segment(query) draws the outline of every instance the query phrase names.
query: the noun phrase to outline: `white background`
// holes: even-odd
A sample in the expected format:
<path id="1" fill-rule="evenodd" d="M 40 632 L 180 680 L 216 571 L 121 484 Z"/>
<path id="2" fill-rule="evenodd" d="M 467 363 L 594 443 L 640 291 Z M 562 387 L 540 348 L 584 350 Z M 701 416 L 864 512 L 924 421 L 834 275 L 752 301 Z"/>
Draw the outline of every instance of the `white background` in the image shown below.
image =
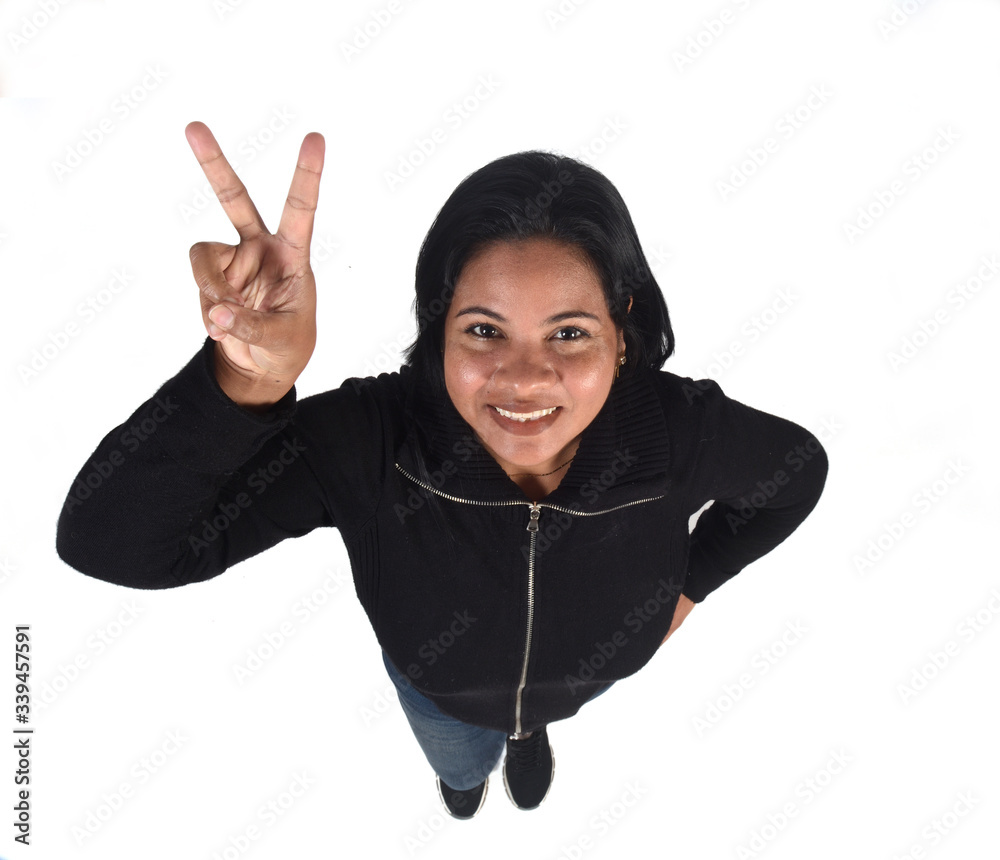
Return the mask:
<path id="1" fill-rule="evenodd" d="M 262 857 L 568 857 L 977 858 L 996 857 L 1000 577 L 990 536 L 994 527 L 997 274 L 983 263 L 999 254 L 998 6 L 994 1 L 797 3 L 792 0 L 555 3 L 355 2 L 42 2 L 10 1 L 0 10 L 0 270 L 3 274 L 2 396 L 4 409 L 0 632 L 11 655 L 15 623 L 32 625 L 32 848 L 12 844 L 13 756 L 4 740 L 0 855 L 9 858 Z M 303 135 L 320 130 L 328 146 L 313 245 L 319 296 L 319 347 L 298 386 L 300 397 L 397 365 L 412 332 L 413 270 L 420 241 L 445 198 L 465 175 L 502 154 L 537 147 L 579 156 L 605 173 L 623 193 L 670 308 L 679 346 L 664 370 L 717 380 L 731 397 L 810 427 L 824 441 L 832 466 L 823 499 L 795 536 L 709 597 L 648 666 L 570 720 L 550 727 L 558 767 L 550 798 L 533 813 L 513 808 L 496 773 L 483 812 L 471 823 L 445 817 L 428 767 L 392 694 L 336 532 L 324 531 L 285 543 L 205 584 L 156 593 L 115 587 L 76 573 L 54 554 L 56 520 L 72 480 L 100 439 L 187 362 L 205 337 L 187 252 L 196 240 L 237 240 L 182 134 L 191 120 L 206 121 L 275 230 Z M 233 670 L 287 621 L 296 632 L 242 685 Z M 302 775 L 310 783 L 270 826 L 259 812 Z M 8 660 L 1 722 L 13 729 L 13 661 Z M 438 128 L 445 139 L 421 160 L 417 143 Z M 242 852 L 233 846 L 252 824 L 262 835 Z M 911 357 L 892 366 L 908 337 Z M 920 325 L 945 314 L 931 336 Z"/>

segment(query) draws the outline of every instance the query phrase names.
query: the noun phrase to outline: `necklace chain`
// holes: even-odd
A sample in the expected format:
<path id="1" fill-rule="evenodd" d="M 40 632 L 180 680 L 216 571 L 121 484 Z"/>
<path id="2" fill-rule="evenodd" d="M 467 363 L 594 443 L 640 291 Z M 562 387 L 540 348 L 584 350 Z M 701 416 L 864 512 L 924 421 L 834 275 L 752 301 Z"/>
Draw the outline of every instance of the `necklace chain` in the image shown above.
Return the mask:
<path id="1" fill-rule="evenodd" d="M 541 475 L 535 475 L 532 473 L 521 473 L 509 474 L 508 477 L 525 476 L 531 476 L 540 477 L 550 475 L 561 469 L 565 466 L 569 464 L 575 457 L 571 458 L 555 469 L 548 473 L 545 473 Z"/>

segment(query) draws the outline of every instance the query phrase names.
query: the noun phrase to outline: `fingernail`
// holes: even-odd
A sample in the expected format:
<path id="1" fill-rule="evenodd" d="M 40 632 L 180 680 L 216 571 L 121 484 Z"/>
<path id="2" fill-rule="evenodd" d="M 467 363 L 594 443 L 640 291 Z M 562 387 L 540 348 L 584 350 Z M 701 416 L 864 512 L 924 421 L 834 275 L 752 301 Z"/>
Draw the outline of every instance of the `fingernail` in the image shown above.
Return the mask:
<path id="1" fill-rule="evenodd" d="M 214 323 L 222 328 L 230 328 L 234 319 L 234 315 L 231 310 L 222 305 L 218 305 L 210 310 L 209 317 Z"/>

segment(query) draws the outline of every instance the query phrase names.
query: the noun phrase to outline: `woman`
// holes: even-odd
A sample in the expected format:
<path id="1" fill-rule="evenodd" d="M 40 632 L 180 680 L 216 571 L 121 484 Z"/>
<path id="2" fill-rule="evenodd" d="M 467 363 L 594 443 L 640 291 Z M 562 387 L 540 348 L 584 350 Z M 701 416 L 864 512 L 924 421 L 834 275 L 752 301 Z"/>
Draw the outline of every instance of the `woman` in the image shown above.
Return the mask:
<path id="1" fill-rule="evenodd" d="M 208 337 L 189 363 L 102 441 L 74 482 L 60 517 L 56 547 L 62 559 L 87 575 L 135 588 L 167 588 L 205 580 L 282 540 L 326 525 L 338 528 L 348 550 L 358 596 L 368 615 L 408 720 L 433 769 L 444 808 L 456 818 L 472 818 L 485 800 L 488 778 L 506 748 L 503 783 L 518 808 L 537 808 L 548 792 L 555 765 L 546 729 L 644 665 L 699 601 L 790 535 L 819 501 L 828 465 L 822 446 L 802 427 L 728 399 L 714 381 L 685 379 L 660 370 L 674 344 L 664 299 L 646 261 L 625 204 L 605 176 L 572 159 L 531 151 L 498 159 L 466 178 L 445 203 L 421 246 L 416 273 L 417 336 L 400 371 L 346 382 L 338 388 L 297 402 L 294 387 L 315 346 L 315 288 L 308 254 L 325 150 L 320 134 L 306 135 L 278 230 L 271 235 L 206 125 L 191 123 L 187 138 L 240 238 L 238 246 L 198 242 L 190 251 Z M 689 534 L 689 518 L 714 500 Z"/>

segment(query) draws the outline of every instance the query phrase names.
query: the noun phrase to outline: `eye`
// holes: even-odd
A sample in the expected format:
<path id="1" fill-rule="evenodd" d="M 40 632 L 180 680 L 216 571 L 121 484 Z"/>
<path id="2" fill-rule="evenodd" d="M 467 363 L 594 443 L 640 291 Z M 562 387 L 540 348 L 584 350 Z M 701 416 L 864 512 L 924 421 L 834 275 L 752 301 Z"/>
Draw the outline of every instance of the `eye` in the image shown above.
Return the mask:
<path id="1" fill-rule="evenodd" d="M 465 332 L 481 339 L 492 339 L 492 335 L 482 335 L 474 330 L 478 328 L 483 328 L 491 330 L 495 333 L 496 329 L 493 326 L 487 323 L 477 323 L 465 329 Z"/>
<path id="2" fill-rule="evenodd" d="M 557 338 L 558 340 L 569 341 L 582 339 L 590 336 L 588 333 L 576 327 L 566 327 L 559 330 L 559 333 L 568 332 L 573 333 L 577 336 L 569 337 L 565 337 Z"/>

